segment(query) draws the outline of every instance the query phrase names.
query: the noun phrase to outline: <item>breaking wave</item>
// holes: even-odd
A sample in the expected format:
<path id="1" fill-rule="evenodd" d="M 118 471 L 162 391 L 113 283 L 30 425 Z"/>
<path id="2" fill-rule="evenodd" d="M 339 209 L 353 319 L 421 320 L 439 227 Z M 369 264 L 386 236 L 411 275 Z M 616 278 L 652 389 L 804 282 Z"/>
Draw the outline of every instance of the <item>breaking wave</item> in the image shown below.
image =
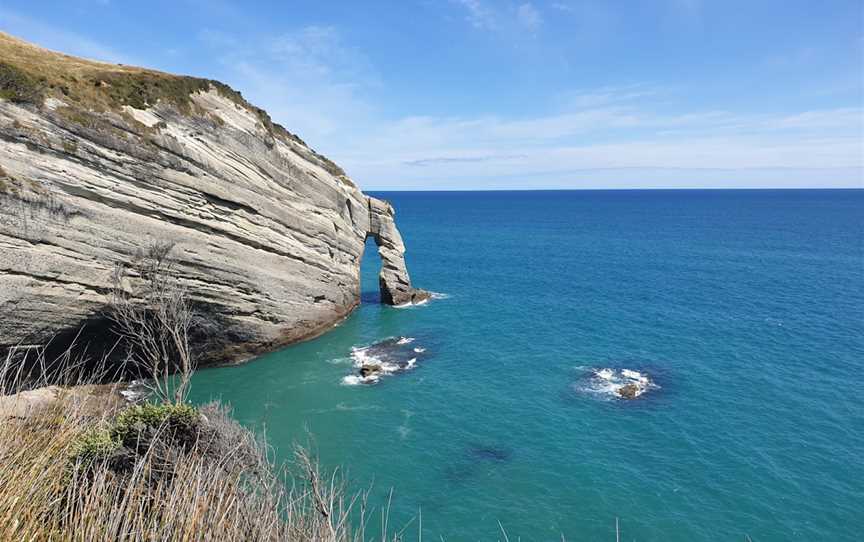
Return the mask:
<path id="1" fill-rule="evenodd" d="M 393 306 L 393 308 L 401 308 L 399 309 L 407 308 L 423 306 L 428 304 L 432 300 L 439 300 L 448 299 L 452 296 L 446 293 L 434 292 L 429 291 L 429 297 L 419 302 L 415 303 L 409 302 Z"/>
<path id="2" fill-rule="evenodd" d="M 633 369 L 597 368 L 578 367 L 585 372 L 585 377 L 575 384 L 575 390 L 607 399 L 635 399 L 642 396 L 646 393 L 661 388 L 647 374 Z"/>
<path id="3" fill-rule="evenodd" d="M 349 385 L 376 384 L 384 377 L 414 369 L 419 358 L 425 355 L 426 349 L 418 346 L 410 346 L 416 339 L 412 337 L 401 336 L 385 339 L 367 346 L 357 347 L 352 347 L 350 356 L 356 373 L 345 376 L 342 380 L 342 384 Z"/>

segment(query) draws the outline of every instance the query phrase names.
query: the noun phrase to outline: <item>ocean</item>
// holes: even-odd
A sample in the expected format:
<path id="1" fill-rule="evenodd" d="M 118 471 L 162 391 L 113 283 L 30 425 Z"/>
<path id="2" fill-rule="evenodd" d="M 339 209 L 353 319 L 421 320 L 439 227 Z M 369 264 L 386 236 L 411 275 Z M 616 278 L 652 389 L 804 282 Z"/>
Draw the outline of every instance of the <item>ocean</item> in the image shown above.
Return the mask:
<path id="1" fill-rule="evenodd" d="M 372 503 L 385 505 L 392 487 L 390 526 L 408 525 L 404 539 L 416 539 L 421 512 L 423 536 L 437 540 L 503 540 L 502 526 L 511 540 L 614 540 L 617 519 L 621 540 L 659 541 L 734 540 L 770 541 L 859 540 L 864 532 L 864 410 L 861 387 L 864 370 L 864 190 L 398 192 L 372 194 L 394 203 L 414 284 L 438 294 L 426 305 L 396 309 L 377 304 L 378 258 L 370 239 L 363 264 L 363 304 L 349 319 L 320 338 L 271 353 L 242 366 L 201 370 L 192 381 L 192 400 L 201 403 L 216 398 L 231 404 L 240 422 L 264 431 L 279 460 L 290 458 L 292 444 L 312 442 L 325 468 L 344 467 L 356 489 L 370 488 Z M 394 371 L 366 384 L 357 375 L 357 362 L 375 360 Z M 637 398 L 621 399 L 617 391 L 625 384 L 637 384 Z"/>

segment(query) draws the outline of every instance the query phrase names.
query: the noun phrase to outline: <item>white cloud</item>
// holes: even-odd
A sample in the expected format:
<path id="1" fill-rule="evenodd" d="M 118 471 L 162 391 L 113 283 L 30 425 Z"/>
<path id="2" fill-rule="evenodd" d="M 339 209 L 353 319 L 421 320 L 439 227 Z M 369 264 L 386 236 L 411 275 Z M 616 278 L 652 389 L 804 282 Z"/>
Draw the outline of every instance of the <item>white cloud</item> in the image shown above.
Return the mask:
<path id="1" fill-rule="evenodd" d="M 499 187 L 561 187 L 812 186 L 817 183 L 864 187 L 864 111 L 859 107 L 842 107 L 772 114 L 757 114 L 708 109 L 669 113 L 668 90 L 649 84 L 620 85 L 560 92 L 550 113 L 520 116 L 488 114 L 433 116 L 423 111 L 409 111 L 400 118 L 385 117 L 377 108 L 376 92 L 384 85 L 370 60 L 344 40 L 338 29 L 330 26 L 307 26 L 276 36 L 264 37 L 254 42 L 211 30 L 201 31 L 199 38 L 221 62 L 223 78 L 280 122 L 342 165 L 365 189 L 412 189 Z M 0 28 L 48 47 L 83 56 L 124 63 L 136 63 L 93 40 L 30 20 L 0 8 Z M 504 35 L 518 28 L 539 28 L 543 23 L 541 14 L 529 3 L 493 10 L 480 0 L 452 0 L 464 8 L 470 25 Z M 699 11 L 698 1 L 676 5 L 691 15 Z M 582 4 L 552 5 L 557 10 L 581 9 Z"/>
<path id="2" fill-rule="evenodd" d="M 220 34 L 204 33 L 201 38 L 223 52 L 223 64 L 235 86 L 278 121 L 342 165 L 365 189 L 416 189 L 492 187 L 754 186 L 789 186 L 817 182 L 864 186 L 861 142 L 864 122 L 860 108 L 836 108 L 768 115 L 746 114 L 720 110 L 699 110 L 668 114 L 668 90 L 649 84 L 620 85 L 593 89 L 576 89 L 560 96 L 558 110 L 550 114 L 519 117 L 500 115 L 454 116 L 407 115 L 400 118 L 387 118 L 376 109 L 375 92 L 383 85 L 370 61 L 346 44 L 336 28 L 309 26 L 254 44 L 244 44 Z"/>
<path id="3" fill-rule="evenodd" d="M 674 115 L 658 115 L 645 104 L 638 108 L 589 108 L 552 115 L 522 119 L 491 117 L 465 118 L 412 117 L 376 126 L 376 136 L 334 152 L 334 156 L 366 187 L 431 189 L 485 186 L 556 187 L 649 186 L 749 186 L 758 185 L 792 186 L 824 182 L 864 186 L 861 110 L 849 109 L 812 111 L 791 115 L 738 115 L 720 110 Z"/>

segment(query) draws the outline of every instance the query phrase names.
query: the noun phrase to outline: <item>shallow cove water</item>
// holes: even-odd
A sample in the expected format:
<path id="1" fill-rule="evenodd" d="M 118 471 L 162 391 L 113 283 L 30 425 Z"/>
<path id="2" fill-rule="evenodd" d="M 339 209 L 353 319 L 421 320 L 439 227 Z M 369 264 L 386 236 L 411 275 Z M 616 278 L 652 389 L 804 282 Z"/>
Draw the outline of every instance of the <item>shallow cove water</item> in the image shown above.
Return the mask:
<path id="1" fill-rule="evenodd" d="M 192 399 L 200 403 L 216 397 L 232 404 L 241 422 L 265 430 L 280 459 L 288 458 L 293 441 L 305 441 L 308 426 L 325 467 L 345 466 L 359 489 L 373 482 L 379 504 L 394 487 L 390 525 L 402 525 L 422 509 L 424 536 L 454 540 L 500 539 L 499 519 L 512 540 L 614 540 L 617 516 L 623 540 L 691 541 L 696 540 L 857 540 L 864 528 L 864 409 L 860 395 L 864 353 L 864 190 L 789 191 L 606 191 L 381 193 L 395 205 L 414 284 L 447 295 L 424 306 L 399 309 L 377 305 L 377 256 L 368 244 L 363 271 L 364 303 L 348 320 L 321 338 L 267 355 L 242 366 L 202 370 L 193 379 Z M 415 339 L 399 347 L 425 349 L 412 368 L 382 377 L 376 385 L 344 385 L 343 378 L 355 373 L 351 349 L 402 336 Z M 639 371 L 653 384 L 635 400 L 616 399 L 595 384 L 601 369 Z M 405 539 L 416 536 L 416 520 Z"/>

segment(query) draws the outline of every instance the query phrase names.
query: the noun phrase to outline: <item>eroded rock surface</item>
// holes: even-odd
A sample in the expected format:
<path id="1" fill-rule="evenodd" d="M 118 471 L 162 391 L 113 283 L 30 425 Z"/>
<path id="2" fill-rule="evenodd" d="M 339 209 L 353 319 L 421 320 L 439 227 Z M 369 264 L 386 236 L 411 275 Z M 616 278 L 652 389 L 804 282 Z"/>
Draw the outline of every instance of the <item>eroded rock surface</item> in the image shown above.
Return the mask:
<path id="1" fill-rule="evenodd" d="M 404 258 L 405 247 L 400 234 L 395 224 L 395 212 L 391 203 L 368 197 L 370 221 L 369 236 L 373 237 L 378 247 L 382 265 L 379 280 L 382 302 L 391 305 L 403 305 L 409 303 L 418 303 L 428 300 L 430 296 L 429 292 L 412 287 Z"/>
<path id="2" fill-rule="evenodd" d="M 0 289 L 0 346 L 41 343 L 58 331 L 76 328 L 104 310 L 114 265 L 129 262 L 139 250 L 155 242 L 173 242 L 177 273 L 220 340 L 206 352 L 212 360 L 239 359 L 320 333 L 350 313 L 360 300 L 359 267 L 367 236 L 377 239 L 382 258 L 382 302 L 396 304 L 417 300 L 424 294 L 412 288 L 404 260 L 405 249 L 390 204 L 365 196 L 344 172 L 229 88 L 215 82 L 77 59 L 49 52 L 0 33 Z"/>

